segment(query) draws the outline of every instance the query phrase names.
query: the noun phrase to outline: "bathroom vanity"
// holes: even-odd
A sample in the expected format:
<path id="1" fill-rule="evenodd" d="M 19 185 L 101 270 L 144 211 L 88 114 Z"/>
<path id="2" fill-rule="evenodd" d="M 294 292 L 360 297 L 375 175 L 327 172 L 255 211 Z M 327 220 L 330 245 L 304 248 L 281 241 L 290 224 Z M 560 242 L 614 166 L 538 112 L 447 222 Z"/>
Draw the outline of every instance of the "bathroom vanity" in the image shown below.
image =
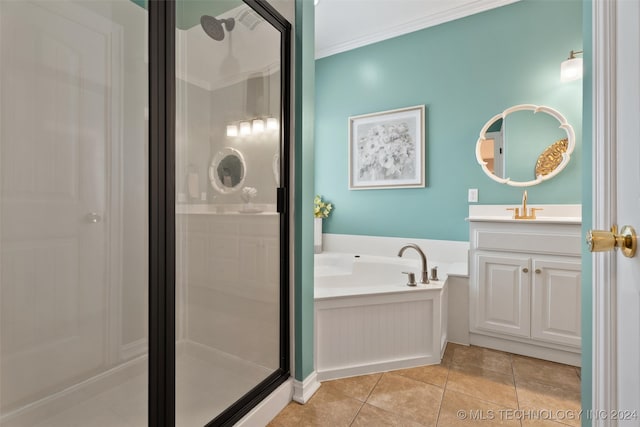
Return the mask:
<path id="1" fill-rule="evenodd" d="M 515 353 L 579 366 L 581 345 L 581 228 L 580 205 L 568 205 L 558 206 L 542 205 L 544 215 L 532 220 L 512 219 L 505 206 L 470 206 L 470 343 Z"/>
<path id="2" fill-rule="evenodd" d="M 522 206 L 506 205 L 470 205 L 469 210 L 470 235 L 469 280 L 469 342 L 472 344 L 579 366 L 581 347 L 581 205 L 538 205 L 527 208 L 527 191 L 523 191 Z M 555 177 L 568 165 L 576 143 L 575 132 L 562 113 L 550 107 L 530 104 L 520 104 L 507 109 L 488 120 L 481 130 L 476 146 L 476 158 L 484 173 L 493 181 L 515 187 L 531 187 Z"/>
<path id="3" fill-rule="evenodd" d="M 265 210 L 258 213 L 243 213 L 243 205 L 178 205 L 176 211 L 176 245 L 183 260 L 176 274 L 176 297 L 181 303 L 181 310 L 177 312 L 178 340 L 197 343 L 196 350 L 230 354 L 252 363 L 256 366 L 272 368 L 279 366 L 278 353 L 263 350 L 278 346 L 279 330 L 268 326 L 278 323 L 279 249 L 279 216 L 275 211 L 275 206 L 259 206 Z M 238 331 L 243 331 L 243 339 L 238 340 Z"/>

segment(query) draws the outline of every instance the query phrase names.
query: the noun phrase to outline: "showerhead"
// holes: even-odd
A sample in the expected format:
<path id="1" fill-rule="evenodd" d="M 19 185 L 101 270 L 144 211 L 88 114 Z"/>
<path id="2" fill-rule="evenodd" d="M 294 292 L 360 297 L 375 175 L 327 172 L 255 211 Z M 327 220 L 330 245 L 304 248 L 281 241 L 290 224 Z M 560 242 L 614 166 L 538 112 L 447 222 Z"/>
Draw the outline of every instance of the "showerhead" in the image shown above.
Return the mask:
<path id="1" fill-rule="evenodd" d="M 228 32 L 232 31 L 235 25 L 235 21 L 234 18 L 218 19 L 214 17 L 206 15 L 202 15 L 200 21 L 201 25 L 206 34 L 212 38 L 217 41 L 222 41 L 224 38 L 224 33 L 223 24 Z"/>

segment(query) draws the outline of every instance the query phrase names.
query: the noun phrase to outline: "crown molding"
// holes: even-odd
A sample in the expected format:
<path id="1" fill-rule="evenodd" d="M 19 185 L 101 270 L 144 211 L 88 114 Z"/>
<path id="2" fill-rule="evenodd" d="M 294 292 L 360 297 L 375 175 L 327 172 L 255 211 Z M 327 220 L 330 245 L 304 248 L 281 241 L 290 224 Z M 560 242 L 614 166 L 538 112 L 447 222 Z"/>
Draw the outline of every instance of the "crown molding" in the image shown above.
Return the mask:
<path id="1" fill-rule="evenodd" d="M 316 51 L 315 58 L 318 59 L 347 51 L 378 42 L 451 21 L 499 7 L 514 3 L 520 0 L 476 0 L 461 6 L 453 7 L 444 11 L 426 16 L 400 24 L 385 28 L 374 33 L 342 43 L 339 43 Z"/>

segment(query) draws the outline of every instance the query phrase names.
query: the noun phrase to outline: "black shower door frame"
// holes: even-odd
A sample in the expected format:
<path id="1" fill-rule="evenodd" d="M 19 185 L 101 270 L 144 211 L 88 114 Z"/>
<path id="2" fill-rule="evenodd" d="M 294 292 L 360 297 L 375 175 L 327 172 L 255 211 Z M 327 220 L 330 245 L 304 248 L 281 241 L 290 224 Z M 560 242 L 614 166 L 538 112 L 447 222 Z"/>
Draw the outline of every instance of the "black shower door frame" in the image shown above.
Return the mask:
<path id="1" fill-rule="evenodd" d="M 176 106 L 175 45 L 176 0 L 148 0 L 149 24 L 149 274 L 149 352 L 148 417 L 149 427 L 173 427 L 175 423 L 176 364 L 175 351 L 176 308 L 175 287 L 175 118 Z M 281 186 L 278 190 L 277 208 L 280 213 L 280 353 L 278 369 L 209 423 L 207 427 L 233 425 L 280 385 L 290 377 L 289 248 L 290 229 L 289 212 L 290 110 L 291 24 L 264 0 L 243 0 L 281 33 L 281 171 Z"/>

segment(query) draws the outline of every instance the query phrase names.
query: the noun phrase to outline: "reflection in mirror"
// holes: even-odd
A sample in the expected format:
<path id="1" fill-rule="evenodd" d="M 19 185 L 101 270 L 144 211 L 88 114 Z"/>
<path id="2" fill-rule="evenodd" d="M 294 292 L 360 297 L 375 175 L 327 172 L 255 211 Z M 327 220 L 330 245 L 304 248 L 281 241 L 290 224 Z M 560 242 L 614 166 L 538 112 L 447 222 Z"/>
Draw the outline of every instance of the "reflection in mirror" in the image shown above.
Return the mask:
<path id="1" fill-rule="evenodd" d="M 482 157 L 487 163 L 487 167 L 491 173 L 495 174 L 496 176 L 503 177 L 504 169 L 503 142 L 502 129 L 503 119 L 501 118 L 491 124 L 485 135 L 485 139 L 481 143 L 481 152 Z"/>
<path id="2" fill-rule="evenodd" d="M 239 190 L 244 182 L 246 173 L 246 165 L 241 152 L 231 147 L 225 147 L 217 153 L 212 160 L 209 170 L 209 176 L 212 187 L 222 194 L 229 194 Z"/>
<path id="3" fill-rule="evenodd" d="M 222 182 L 225 187 L 232 188 L 236 186 L 241 180 L 244 173 L 242 164 L 239 159 L 239 158 L 233 155 L 229 155 L 224 157 L 217 167 L 217 171 L 218 177 Z"/>
<path id="4" fill-rule="evenodd" d="M 568 163 L 575 144 L 575 137 L 573 129 L 559 112 L 549 107 L 524 104 L 512 107 L 490 119 L 482 129 L 476 147 L 476 157 L 486 174 L 497 182 L 515 186 L 530 186 L 551 178 L 561 171 Z"/>
<path id="5" fill-rule="evenodd" d="M 532 111 L 523 110 L 513 112 L 505 117 L 503 129 L 505 151 L 503 178 L 509 177 L 515 181 L 528 181 L 536 178 L 535 171 L 535 165 L 538 157 L 543 150 L 556 141 L 566 136 L 564 130 L 559 127 L 559 123 L 554 117 L 547 114 L 536 113 Z"/>

